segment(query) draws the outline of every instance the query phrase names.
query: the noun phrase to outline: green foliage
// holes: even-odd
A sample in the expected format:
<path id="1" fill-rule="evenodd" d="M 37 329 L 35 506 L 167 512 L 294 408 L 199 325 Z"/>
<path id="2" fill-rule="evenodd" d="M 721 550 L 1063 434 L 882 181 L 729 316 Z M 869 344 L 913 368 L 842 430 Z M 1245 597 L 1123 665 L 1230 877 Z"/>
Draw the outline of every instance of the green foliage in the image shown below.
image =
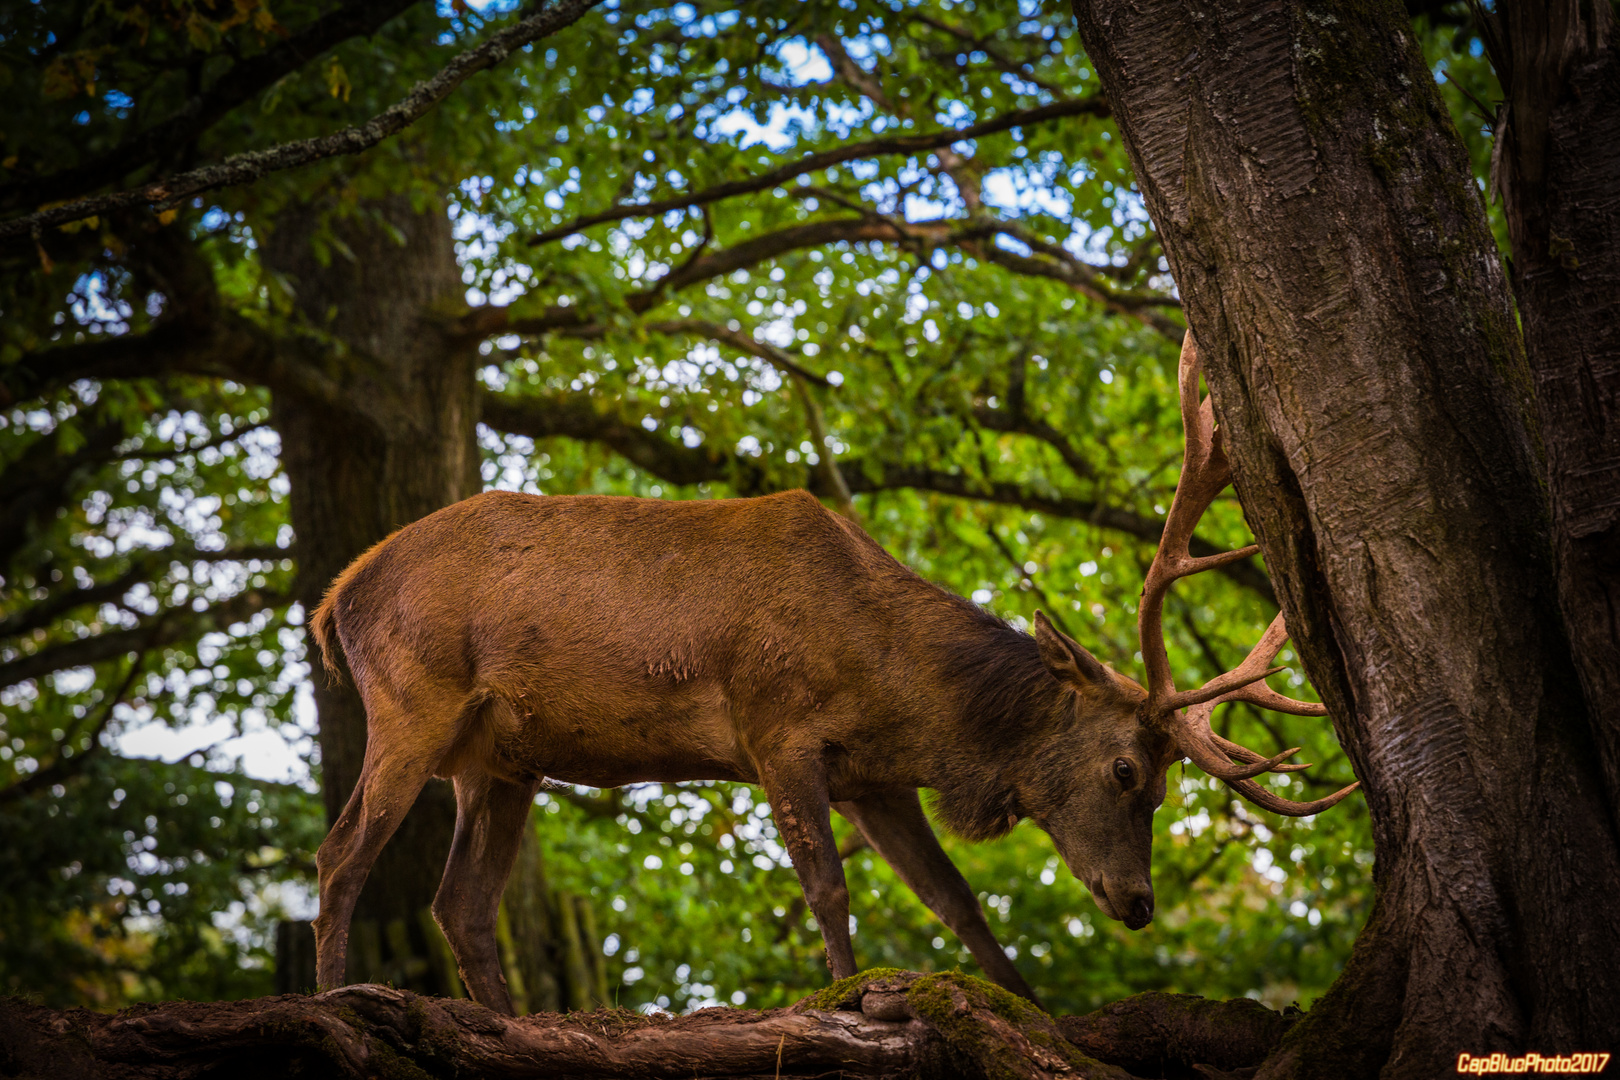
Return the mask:
<path id="1" fill-rule="evenodd" d="M 1511 251 L 1501 200 L 1489 189 L 1494 128 L 1504 96 L 1471 5 L 1463 0 L 1454 0 L 1414 20 L 1414 28 L 1423 52 L 1439 83 L 1441 95 L 1468 150 L 1475 175 L 1487 202 L 1488 216 L 1499 248 L 1505 255 Z"/>
<path id="2" fill-rule="evenodd" d="M 270 990 L 268 934 L 287 884 L 299 900 L 321 830 L 319 801 L 301 788 L 252 779 L 221 752 L 201 752 L 175 764 L 117 756 L 104 733 L 165 725 L 183 731 L 205 722 L 222 735 L 283 726 L 297 739 L 305 735 L 293 719 L 293 696 L 304 677 L 302 636 L 284 605 L 292 568 L 274 441 L 260 426 L 268 415 L 263 394 L 202 383 L 159 388 L 138 382 L 85 386 L 5 416 L 0 438 L 9 477 L 57 464 L 87 447 L 112 446 L 114 455 L 72 471 L 73 501 L 31 530 L 13 552 L 0 594 L 0 628 L 12 632 L 0 662 L 9 684 L 0 698 L 0 903 L 0 989 L 40 994 L 49 1003 L 115 1005 L 140 998 L 245 996 Z M 41 677 L 14 682 L 14 666 L 59 654 L 65 662 Z M 121 637 L 125 650 L 101 650 L 74 664 L 76 645 Z M 56 459 L 34 457 L 42 447 L 56 451 Z"/>
<path id="3" fill-rule="evenodd" d="M 119 1006 L 132 1000 L 168 998 L 221 999 L 270 993 L 273 956 L 263 926 L 277 915 L 278 886 L 308 877 L 307 853 L 321 838 L 320 820 L 304 790 L 183 763 L 169 765 L 100 754 L 71 780 L 32 798 L 0 803 L 0 826 L 8 840 L 0 850 L 0 993 L 25 993 L 54 1006 Z"/>

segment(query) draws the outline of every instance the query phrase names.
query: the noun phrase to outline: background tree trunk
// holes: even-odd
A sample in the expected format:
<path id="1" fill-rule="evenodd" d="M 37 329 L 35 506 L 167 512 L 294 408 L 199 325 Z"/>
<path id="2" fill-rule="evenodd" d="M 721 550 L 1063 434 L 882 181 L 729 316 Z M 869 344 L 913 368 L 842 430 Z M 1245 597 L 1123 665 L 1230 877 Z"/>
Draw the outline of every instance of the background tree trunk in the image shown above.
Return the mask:
<path id="1" fill-rule="evenodd" d="M 1603 901 L 1620 873 L 1613 816 L 1560 615 L 1535 432 L 1535 402 L 1503 275 L 1465 155 L 1398 3 L 1344 6 L 1304 1 L 1073 0 L 1081 33 L 1112 104 L 1197 337 L 1246 512 L 1262 546 L 1302 656 L 1365 787 L 1375 829 L 1377 902 L 1341 979 L 1269 1060 L 1261 1076 L 1433 1076 L 1453 1070 L 1459 1051 L 1594 1049 L 1611 1036 L 1620 998 L 1620 944 Z"/>
<path id="2" fill-rule="evenodd" d="M 417 212 L 403 196 L 363 203 L 344 218 L 322 203 L 297 204 L 279 213 L 263 249 L 264 264 L 290 286 L 305 353 L 323 357 L 322 370 L 343 392 L 323 401 L 278 391 L 274 400 L 274 422 L 282 439 L 282 462 L 291 483 L 290 512 L 299 543 L 298 600 L 311 612 L 334 577 L 355 557 L 400 527 L 480 490 L 475 369 L 476 343 L 452 335 L 450 315 L 464 305 L 450 223 L 441 205 Z M 455 821 L 451 785 L 432 780 L 374 866 L 357 906 L 348 959 L 349 978 L 450 994 L 443 965 L 434 963 L 431 920 L 422 919 L 438 886 Z M 339 815 L 358 778 L 366 741 L 365 711 L 351 684 L 331 685 L 317 672 L 314 691 L 320 722 L 320 765 L 328 822 Z"/>
<path id="3" fill-rule="evenodd" d="M 1620 50 L 1613 39 L 1613 18 L 1608 4 L 1562 0 L 1503 0 L 1498 7 L 1498 56 L 1493 57 L 1509 98 L 1498 123 L 1499 157 L 1495 180 L 1501 190 L 1513 248 L 1513 276 L 1539 408 L 1564 615 L 1601 755 L 1611 808 L 1620 812 Z"/>

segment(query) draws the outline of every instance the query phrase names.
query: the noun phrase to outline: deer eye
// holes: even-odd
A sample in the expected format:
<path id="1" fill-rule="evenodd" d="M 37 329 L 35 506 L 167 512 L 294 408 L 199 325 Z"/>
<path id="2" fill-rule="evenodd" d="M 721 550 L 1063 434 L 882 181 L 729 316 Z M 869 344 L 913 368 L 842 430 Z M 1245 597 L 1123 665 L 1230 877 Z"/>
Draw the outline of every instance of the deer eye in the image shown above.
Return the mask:
<path id="1" fill-rule="evenodd" d="M 1114 776 L 1128 789 L 1134 783 L 1134 769 L 1130 761 L 1124 758 L 1120 758 L 1115 761 L 1113 768 Z"/>

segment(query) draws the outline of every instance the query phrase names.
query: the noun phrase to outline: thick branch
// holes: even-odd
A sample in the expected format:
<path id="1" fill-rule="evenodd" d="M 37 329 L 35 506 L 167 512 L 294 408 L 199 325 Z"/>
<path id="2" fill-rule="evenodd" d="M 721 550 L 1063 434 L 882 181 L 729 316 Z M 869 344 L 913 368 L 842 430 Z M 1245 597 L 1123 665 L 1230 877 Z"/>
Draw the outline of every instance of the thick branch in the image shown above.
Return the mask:
<path id="1" fill-rule="evenodd" d="M 817 221 L 772 232 L 691 260 L 668 272 L 643 289 L 625 296 L 624 305 L 632 313 L 643 314 L 660 304 L 670 292 L 749 267 L 792 251 L 840 242 L 883 241 L 915 241 L 933 244 L 952 242 L 960 237 L 984 235 L 987 229 L 973 228 L 964 233 L 954 233 L 949 223 L 931 222 L 916 224 L 892 222 L 877 216 Z M 486 337 L 510 333 L 534 335 L 557 331 L 579 331 L 595 325 L 588 313 L 577 306 L 555 306 L 537 315 L 513 319 L 507 307 L 487 306 L 474 309 L 461 319 L 460 332 L 473 337 Z"/>
<path id="2" fill-rule="evenodd" d="M 826 378 L 805 368 L 786 351 L 768 342 L 758 340 L 744 331 L 698 319 L 680 319 L 640 324 L 639 328 L 650 333 L 701 337 L 730 345 L 739 351 L 766 361 L 783 372 L 822 387 L 832 386 Z M 594 323 L 556 331 L 561 335 L 576 339 L 598 339 L 606 336 L 611 329 L 606 325 Z"/>
<path id="3" fill-rule="evenodd" d="M 153 1080 L 246 1072 L 341 1077 L 420 1075 L 510 1078 L 575 1077 L 581 1080 L 870 1076 L 927 1080 L 976 1075 L 1026 1080 L 1131 1080 L 1130 1067 L 1145 1076 L 1219 1074 L 1235 1069 L 1247 1076 L 1299 1017 L 1297 1011 L 1276 1014 L 1253 1001 L 1212 1002 L 1188 995 L 1141 994 L 1084 1016 L 1055 1019 L 998 987 L 958 973 L 932 975 L 877 969 L 842 981 L 790 1008 L 762 1012 L 716 1008 L 681 1017 L 648 1017 L 622 1010 L 508 1017 L 464 1000 L 435 999 L 379 985 L 353 986 L 321 994 L 222 1002 L 165 1002 L 110 1015 L 82 1010 L 58 1012 L 15 997 L 0 1000 L 0 1055 L 24 1076 L 136 1075 Z"/>
<path id="4" fill-rule="evenodd" d="M 111 335 L 45 349 L 26 355 L 0 375 L 0 406 L 35 397 L 51 389 L 82 379 L 130 379 L 182 374 L 227 378 L 289 392 L 310 401 L 339 406 L 348 399 L 340 387 L 309 357 L 308 351 L 322 347 L 314 341 L 271 337 L 263 328 L 232 312 L 214 311 L 205 318 L 178 317 L 161 321 L 150 330 L 139 334 Z"/>
<path id="5" fill-rule="evenodd" d="M 170 608 L 140 621 L 135 627 L 107 632 L 47 647 L 0 664 L 0 687 L 6 687 L 56 671 L 90 665 L 132 652 L 163 647 L 246 619 L 260 611 L 287 602 L 287 597 L 261 590 L 247 590 L 200 612 L 184 608 Z"/>
<path id="6" fill-rule="evenodd" d="M 76 608 L 118 601 L 137 584 L 152 580 L 175 562 L 187 563 L 285 559 L 293 557 L 293 550 L 266 545 L 210 551 L 193 548 L 182 551 L 166 548 L 139 553 L 126 572 L 109 581 L 57 593 L 0 620 L 0 639 L 17 636 L 47 625 Z"/>
<path id="7" fill-rule="evenodd" d="M 588 396 L 524 397 L 485 394 L 482 405 L 482 421 L 498 431 L 535 438 L 566 437 L 605 444 L 638 467 L 670 484 L 689 485 L 710 482 L 725 482 L 742 494 L 761 494 L 768 491 L 760 466 L 749 458 L 719 450 L 711 446 L 688 447 L 658 431 L 649 431 L 636 420 L 620 416 Z"/>
<path id="8" fill-rule="evenodd" d="M 1071 257 L 1068 264 L 1013 255 L 988 242 L 995 233 L 1008 231 L 1008 223 L 991 221 L 955 222 L 946 221 L 908 222 L 868 213 L 860 217 L 823 220 L 778 230 L 693 259 L 666 273 L 643 289 L 625 296 L 624 306 L 634 314 L 644 314 L 660 304 L 669 293 L 780 257 L 787 252 L 836 243 L 877 242 L 934 246 L 953 245 L 1013 272 L 1061 281 L 1115 312 L 1136 318 L 1179 342 L 1183 329 L 1151 308 L 1178 305 L 1174 299 L 1152 294 L 1118 293 L 1099 283 L 1101 271 Z M 461 333 L 483 338 L 506 333 L 537 334 L 559 331 L 581 332 L 596 327 L 588 312 L 575 305 L 553 307 L 536 315 L 514 319 L 507 307 L 488 306 L 475 309 L 461 320 Z"/>
<path id="9" fill-rule="evenodd" d="M 237 155 L 224 161 L 129 190 L 87 198 L 0 224 L 0 241 L 30 235 L 40 229 L 111 211 L 150 205 L 168 205 L 209 190 L 246 183 L 270 173 L 300 166 L 330 157 L 362 152 L 413 124 L 471 76 L 496 65 L 514 51 L 574 23 L 601 0 L 563 0 L 493 35 L 481 44 L 458 55 L 433 77 L 416 85 L 406 97 L 365 123 L 324 136 Z"/>
<path id="10" fill-rule="evenodd" d="M 1022 409 L 994 409 L 983 407 L 973 410 L 974 419 L 984 428 L 1004 433 L 1028 435 L 1052 446 L 1070 470 L 1079 478 L 1095 479 L 1095 469 L 1062 432 L 1043 420 L 1028 416 Z"/>
<path id="11" fill-rule="evenodd" d="M 143 667 L 145 653 L 141 652 L 132 660 L 124 677 L 105 701 L 100 714 L 88 733 L 87 744 L 84 750 L 72 757 L 60 756 L 55 761 L 0 791 L 0 804 L 22 798 L 68 779 L 81 770 L 86 762 L 102 747 L 101 738 L 112 718 L 115 710 L 134 684 Z M 61 746 L 67 746 L 67 740 L 63 740 Z"/>
<path id="12" fill-rule="evenodd" d="M 658 1080 L 688 1080 L 692 1077 L 818 1077 L 830 1075 L 935 1078 L 982 1075 L 1038 1080 L 1130 1080 L 1125 1071 L 1087 1056 L 1064 1039 L 1052 1018 L 995 987 L 964 975 L 873 972 L 844 981 L 790 1009 L 762 1012 L 713 1008 L 678 1018 L 641 1016 L 621 1010 L 509 1018 L 467 1001 L 433 999 L 378 985 L 353 986 L 310 997 L 292 995 L 235 1002 L 171 1002 L 109 1015 L 80 1010 L 61 1013 L 12 997 L 0 1002 L 0 1051 L 26 1075 L 138 1075 L 155 1080 L 246 1071 L 360 1078 L 395 1074 Z"/>
<path id="13" fill-rule="evenodd" d="M 145 165 L 169 156 L 198 137 L 235 107 L 336 44 L 355 36 L 368 36 L 417 0 L 358 0 L 331 11 L 297 33 L 231 68 L 203 93 L 194 94 L 169 118 L 131 136 L 114 148 L 83 163 L 40 177 L 30 178 L 0 186 L 0 209 L 7 210 L 76 197 L 116 180 Z"/>
<path id="14" fill-rule="evenodd" d="M 1077 115 L 1108 116 L 1108 105 L 1101 98 L 1094 97 L 1055 102 L 1029 109 L 1014 111 L 965 128 L 878 139 L 847 145 L 805 157 L 764 174 L 725 183 L 693 193 L 645 203 L 617 205 L 538 234 L 528 240 L 531 247 L 561 239 L 595 225 L 635 217 L 652 217 L 674 210 L 710 204 L 723 199 L 779 186 L 800 176 L 848 161 L 886 155 L 917 153 L 1040 122 Z"/>

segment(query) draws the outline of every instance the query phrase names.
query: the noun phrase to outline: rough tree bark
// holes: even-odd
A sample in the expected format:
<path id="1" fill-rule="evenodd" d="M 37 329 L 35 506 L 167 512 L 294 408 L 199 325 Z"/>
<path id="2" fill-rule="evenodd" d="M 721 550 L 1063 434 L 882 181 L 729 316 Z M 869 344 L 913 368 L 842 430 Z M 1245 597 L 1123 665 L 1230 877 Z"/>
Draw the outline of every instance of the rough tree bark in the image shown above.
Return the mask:
<path id="1" fill-rule="evenodd" d="M 299 539 L 297 597 L 312 612 L 329 582 L 356 556 L 401 526 L 480 490 L 475 369 L 477 343 L 451 334 L 449 313 L 459 311 L 463 289 L 448 218 L 440 206 L 417 212 L 403 196 L 365 203 L 345 218 L 321 203 L 297 204 L 279 213 L 263 245 L 263 262 L 289 285 L 308 353 L 340 392 L 320 400 L 279 389 L 273 396 L 274 423 L 281 437 L 282 463 L 290 479 L 290 520 Z M 453 830 L 455 810 L 450 784 L 433 782 L 376 863 L 358 905 L 349 954 L 349 976 L 446 994 L 456 989 L 425 913 L 437 888 Z M 366 741 L 365 711 L 353 687 L 315 677 L 314 690 L 320 725 L 321 779 L 329 823 L 341 812 L 359 775 Z"/>
<path id="2" fill-rule="evenodd" d="M 1620 943 L 1604 901 L 1620 874 L 1614 819 L 1560 614 L 1531 380 L 1501 267 L 1461 145 L 1419 54 L 1404 10 L 1393 0 L 1346 5 L 1315 0 L 1073 0 L 1082 36 L 1113 107 L 1197 337 L 1241 495 L 1309 673 L 1328 703 L 1371 807 L 1377 855 L 1375 907 L 1340 980 L 1265 1064 L 1262 1077 L 1429 1077 L 1454 1070 L 1458 1052 L 1596 1050 L 1612 1037 L 1620 999 Z"/>
<path id="3" fill-rule="evenodd" d="M 60 1012 L 14 999 L 0 999 L 0 1074 L 25 1078 L 92 1077 L 165 1080 L 206 1076 L 261 1077 L 571 1077 L 686 1080 L 696 1077 L 987 1077 L 1014 1080 L 1131 1080 L 1121 1061 L 1145 1070 L 1143 1075 L 1205 1080 L 1245 1076 L 1296 1020 L 1249 1001 L 1215 1002 L 1183 995 L 1143 994 L 1086 1016 L 1055 1019 L 999 987 L 962 975 L 876 971 L 852 977 L 789 1008 L 763 1012 L 714 1008 L 683 1017 L 649 1017 L 625 1010 L 512 1019 L 469 1002 L 451 1002 L 375 985 L 351 987 L 311 997 L 291 996 L 219 1003 L 178 1002 L 137 1007 L 113 1016 L 82 1010 Z"/>
<path id="4" fill-rule="evenodd" d="M 1576 0 L 1502 0 L 1497 9 L 1492 55 L 1508 97 L 1497 125 L 1499 147 L 1495 181 L 1502 194 L 1513 250 L 1513 277 L 1539 408 L 1564 616 L 1595 731 L 1616 828 L 1620 830 L 1620 56 L 1610 5 Z"/>

